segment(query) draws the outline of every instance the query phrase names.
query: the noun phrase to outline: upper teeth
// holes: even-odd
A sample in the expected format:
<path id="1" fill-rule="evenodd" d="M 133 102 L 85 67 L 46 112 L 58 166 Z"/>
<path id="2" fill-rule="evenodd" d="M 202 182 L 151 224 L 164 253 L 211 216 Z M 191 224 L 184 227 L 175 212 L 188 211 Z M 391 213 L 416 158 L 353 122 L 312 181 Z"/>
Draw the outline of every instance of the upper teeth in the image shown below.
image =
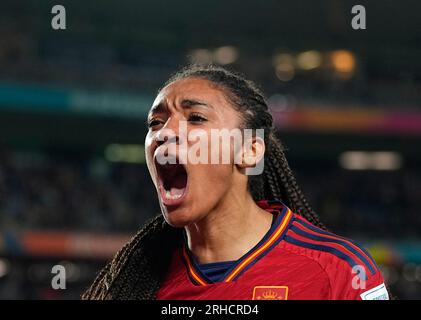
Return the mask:
<path id="1" fill-rule="evenodd" d="M 181 193 L 180 195 L 171 195 L 170 190 L 166 190 L 165 195 L 167 199 L 173 199 L 171 200 L 179 199 L 181 197 Z"/>

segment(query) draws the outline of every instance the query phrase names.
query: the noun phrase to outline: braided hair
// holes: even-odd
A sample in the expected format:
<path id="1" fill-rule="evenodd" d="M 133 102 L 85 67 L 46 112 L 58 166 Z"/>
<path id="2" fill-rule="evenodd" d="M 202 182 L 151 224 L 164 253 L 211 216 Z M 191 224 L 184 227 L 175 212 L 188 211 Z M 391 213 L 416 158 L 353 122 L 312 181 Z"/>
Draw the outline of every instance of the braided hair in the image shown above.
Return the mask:
<path id="1" fill-rule="evenodd" d="M 242 120 L 242 127 L 250 129 L 264 129 L 265 152 L 263 173 L 255 176 L 248 176 L 248 189 L 255 201 L 262 200 L 281 200 L 293 211 L 302 216 L 318 227 L 325 229 L 318 216 L 310 206 L 299 187 L 285 155 L 285 149 L 276 136 L 272 116 L 261 91 L 250 81 L 237 74 L 217 66 L 202 66 L 192 65 L 173 75 L 165 85 L 178 80 L 194 77 L 205 79 L 222 90 L 232 105 L 239 113 Z M 82 295 L 82 299 L 154 299 L 167 271 L 173 251 L 181 243 L 182 237 L 181 230 L 169 226 L 160 214 L 144 226 L 116 255 L 113 260 L 106 265 L 86 292 Z"/>
<path id="2" fill-rule="evenodd" d="M 293 211 L 302 216 L 315 225 L 321 228 L 325 229 L 318 216 L 308 203 L 301 189 L 298 185 L 295 177 L 286 159 L 284 147 L 277 137 L 273 123 L 273 118 L 263 95 L 253 82 L 247 80 L 240 75 L 218 66 L 206 66 L 194 65 L 186 68 L 177 73 L 170 78 L 165 85 L 185 78 L 196 77 L 205 79 L 222 90 L 235 109 L 238 111 L 242 119 L 242 124 L 243 128 L 252 129 L 264 129 L 264 140 L 266 148 L 264 160 L 264 169 L 261 175 L 253 176 L 249 176 L 248 183 L 248 189 L 255 201 L 262 200 L 281 200 Z"/>

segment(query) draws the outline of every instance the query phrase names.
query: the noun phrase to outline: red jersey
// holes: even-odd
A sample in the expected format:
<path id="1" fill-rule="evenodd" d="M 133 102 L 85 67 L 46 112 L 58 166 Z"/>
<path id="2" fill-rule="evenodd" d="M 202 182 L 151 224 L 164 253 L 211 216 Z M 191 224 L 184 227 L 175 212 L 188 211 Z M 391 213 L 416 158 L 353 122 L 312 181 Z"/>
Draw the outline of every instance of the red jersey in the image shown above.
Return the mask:
<path id="1" fill-rule="evenodd" d="M 382 275 L 368 252 L 351 240 L 333 234 L 317 227 L 291 210 L 279 201 L 259 201 L 258 205 L 275 215 L 273 225 L 260 242 L 236 262 L 226 273 L 221 281 L 214 283 L 203 274 L 186 244 L 174 253 L 167 276 L 157 294 L 157 299 L 210 300 L 252 300 L 339 299 L 366 300 L 389 299 Z"/>

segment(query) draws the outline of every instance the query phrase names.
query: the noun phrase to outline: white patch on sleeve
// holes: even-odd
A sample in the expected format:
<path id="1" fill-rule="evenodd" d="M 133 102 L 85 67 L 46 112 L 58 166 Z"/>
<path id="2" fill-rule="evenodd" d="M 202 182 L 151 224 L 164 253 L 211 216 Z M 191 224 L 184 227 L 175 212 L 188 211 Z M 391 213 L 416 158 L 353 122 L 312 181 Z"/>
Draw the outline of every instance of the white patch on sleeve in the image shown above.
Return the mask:
<path id="1" fill-rule="evenodd" d="M 361 296 L 362 300 L 389 300 L 389 296 L 388 292 L 384 283 L 382 283 L 382 284 L 371 289 L 359 295 Z"/>

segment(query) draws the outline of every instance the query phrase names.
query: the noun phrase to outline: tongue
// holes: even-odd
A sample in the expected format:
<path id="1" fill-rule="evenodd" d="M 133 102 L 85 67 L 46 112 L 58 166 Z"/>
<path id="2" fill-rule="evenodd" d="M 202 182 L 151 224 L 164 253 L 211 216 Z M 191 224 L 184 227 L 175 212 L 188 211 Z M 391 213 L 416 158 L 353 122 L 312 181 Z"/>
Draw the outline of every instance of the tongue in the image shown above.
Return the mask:
<path id="1" fill-rule="evenodd" d="M 165 188 L 167 190 L 169 190 L 171 195 L 174 196 L 181 196 L 184 192 L 186 187 L 187 181 L 187 176 L 185 172 L 178 172 L 175 176 L 170 179 L 169 180 Z"/>
<path id="2" fill-rule="evenodd" d="M 178 197 L 182 195 L 184 191 L 184 188 L 180 189 L 178 188 L 172 187 L 171 186 L 170 193 L 172 196 L 176 196 Z"/>

